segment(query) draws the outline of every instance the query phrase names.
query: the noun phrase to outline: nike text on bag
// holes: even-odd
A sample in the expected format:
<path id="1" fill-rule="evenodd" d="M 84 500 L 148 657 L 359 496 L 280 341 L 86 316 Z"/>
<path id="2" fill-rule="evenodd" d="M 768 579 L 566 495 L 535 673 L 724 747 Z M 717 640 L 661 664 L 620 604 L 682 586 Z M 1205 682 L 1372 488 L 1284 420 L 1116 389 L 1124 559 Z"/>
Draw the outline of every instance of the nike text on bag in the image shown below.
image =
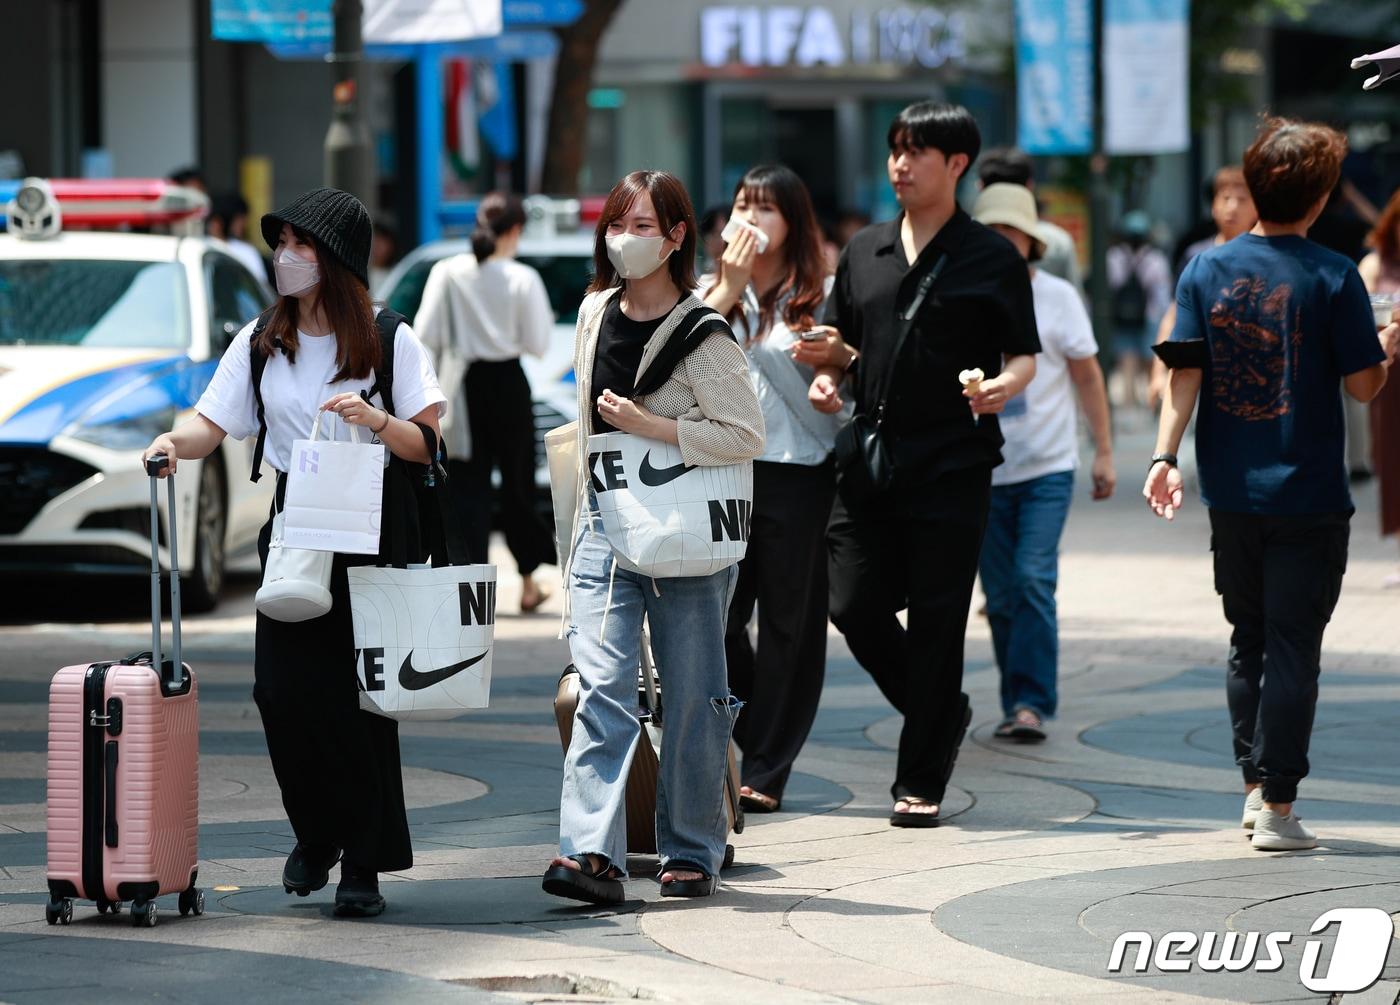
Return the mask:
<path id="1" fill-rule="evenodd" d="M 258 612 L 272 619 L 284 622 L 299 622 L 322 616 L 328 612 L 332 605 L 330 582 L 334 555 L 330 552 L 286 547 L 284 537 L 284 513 L 278 512 L 273 518 L 270 542 L 261 585 L 256 594 L 255 602 Z"/>
<path id="2" fill-rule="evenodd" d="M 468 710 L 488 706 L 496 608 L 496 568 L 491 565 L 450 565 L 434 568 L 421 566 L 409 568 L 361 566 L 348 569 L 361 708 L 398 720 L 452 718 Z"/>
<path id="3" fill-rule="evenodd" d="M 354 442 L 319 439 L 323 412 L 318 412 L 308 439 L 294 441 L 290 457 L 284 513 L 284 540 L 288 547 L 354 554 L 379 554 L 385 451 L 383 444 L 362 442 L 358 427 L 349 425 Z"/>
<path id="4" fill-rule="evenodd" d="M 579 495 L 577 488 L 578 449 L 577 444 L 578 422 L 574 421 L 546 432 L 544 437 L 550 481 L 553 507 L 557 555 L 566 557 L 571 551 Z"/>
<path id="5" fill-rule="evenodd" d="M 685 463 L 678 446 L 625 433 L 609 432 L 588 437 L 587 477 L 597 499 L 603 527 L 620 567 L 655 578 L 710 576 L 738 562 L 745 555 L 752 515 L 753 479 L 752 462 L 721 466 L 692 466 Z"/>

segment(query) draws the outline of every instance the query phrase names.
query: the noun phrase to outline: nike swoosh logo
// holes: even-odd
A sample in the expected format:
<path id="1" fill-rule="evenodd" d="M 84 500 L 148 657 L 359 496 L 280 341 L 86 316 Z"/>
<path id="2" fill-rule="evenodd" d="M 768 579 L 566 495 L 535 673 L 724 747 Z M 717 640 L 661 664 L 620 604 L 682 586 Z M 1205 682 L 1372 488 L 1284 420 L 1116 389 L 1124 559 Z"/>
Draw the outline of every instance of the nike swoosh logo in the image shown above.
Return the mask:
<path id="1" fill-rule="evenodd" d="M 695 467 L 683 462 L 677 465 L 658 469 L 652 466 L 650 459 L 650 451 L 644 457 L 639 470 L 639 478 L 646 486 L 657 487 L 675 480 Z"/>
<path id="2" fill-rule="evenodd" d="M 403 689 L 413 691 L 424 689 L 447 679 L 481 661 L 489 654 L 489 650 L 469 659 L 441 668 L 424 672 L 416 671 L 413 666 L 413 650 L 410 650 L 400 668 L 398 679 L 400 685 Z"/>

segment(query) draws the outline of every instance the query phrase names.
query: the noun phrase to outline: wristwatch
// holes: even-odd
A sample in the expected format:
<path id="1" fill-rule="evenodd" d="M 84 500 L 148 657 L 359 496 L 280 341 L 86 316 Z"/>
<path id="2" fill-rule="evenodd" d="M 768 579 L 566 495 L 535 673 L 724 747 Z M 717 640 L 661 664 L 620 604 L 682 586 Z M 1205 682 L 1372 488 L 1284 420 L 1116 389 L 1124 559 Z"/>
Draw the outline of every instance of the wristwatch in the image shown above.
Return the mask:
<path id="1" fill-rule="evenodd" d="M 1152 455 L 1149 464 L 1149 470 L 1159 462 L 1163 462 L 1173 467 L 1179 467 L 1178 458 L 1174 453 L 1166 452 L 1159 452 Z"/>

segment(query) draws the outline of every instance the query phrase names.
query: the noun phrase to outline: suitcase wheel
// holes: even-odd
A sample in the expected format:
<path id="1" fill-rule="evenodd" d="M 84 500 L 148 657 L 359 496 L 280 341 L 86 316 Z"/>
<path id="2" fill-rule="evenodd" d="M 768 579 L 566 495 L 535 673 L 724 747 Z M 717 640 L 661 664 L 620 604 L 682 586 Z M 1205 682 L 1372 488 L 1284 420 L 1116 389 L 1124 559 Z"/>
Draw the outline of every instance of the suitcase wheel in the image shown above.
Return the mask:
<path id="1" fill-rule="evenodd" d="M 73 908 L 73 902 L 70 898 L 55 899 L 51 898 L 45 909 L 45 917 L 48 924 L 52 926 L 57 924 L 68 925 L 72 922 Z"/>
<path id="2" fill-rule="evenodd" d="M 100 915 L 104 915 L 110 912 L 115 915 L 120 913 L 123 905 L 121 901 L 109 901 L 104 899 L 100 899 L 96 901 L 97 910 Z"/>
<path id="3" fill-rule="evenodd" d="M 155 927 L 158 920 L 158 910 L 155 901 L 134 901 L 131 906 L 131 916 L 133 925 L 137 927 Z"/>
<path id="4" fill-rule="evenodd" d="M 201 916 L 204 912 L 204 893 L 193 887 L 188 890 L 180 892 L 178 902 L 179 912 L 182 917 L 190 915 Z"/>
<path id="5" fill-rule="evenodd" d="M 721 868 L 729 868 L 734 865 L 735 855 L 735 847 L 731 844 L 727 844 L 725 848 L 725 852 Z"/>

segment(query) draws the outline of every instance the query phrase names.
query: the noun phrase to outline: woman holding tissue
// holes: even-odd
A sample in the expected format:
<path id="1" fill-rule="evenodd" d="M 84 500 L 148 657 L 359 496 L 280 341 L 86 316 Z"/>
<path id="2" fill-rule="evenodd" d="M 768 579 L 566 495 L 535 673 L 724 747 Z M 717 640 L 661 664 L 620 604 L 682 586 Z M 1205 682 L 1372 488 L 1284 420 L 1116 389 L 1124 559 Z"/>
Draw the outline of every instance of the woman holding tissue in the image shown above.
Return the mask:
<path id="1" fill-rule="evenodd" d="M 572 738 L 566 754 L 560 813 L 560 852 L 543 876 L 543 888 L 553 895 L 595 903 L 620 903 L 626 874 L 625 787 L 640 728 L 634 712 L 645 617 L 663 682 L 666 740 L 657 783 L 656 824 L 663 896 L 698 897 L 714 893 L 728 830 L 722 790 L 736 705 L 726 682 L 724 622 L 738 572 L 734 565 L 708 576 L 654 579 L 619 567 L 598 513 L 597 492 L 617 471 L 589 463 L 587 449 L 581 449 L 575 487 L 579 510 L 572 548 L 565 564 L 571 654 L 582 679 Z M 725 466 L 750 460 L 764 449 L 763 417 L 749 378 L 747 362 L 727 324 L 694 296 L 696 223 L 688 195 L 677 177 L 660 171 L 635 171 L 610 192 L 595 231 L 594 280 L 579 310 L 575 355 L 581 448 L 595 432 L 617 431 L 677 445 L 685 465 L 640 471 L 646 484 L 662 485 L 694 466 Z"/>
<path id="2" fill-rule="evenodd" d="M 705 295 L 705 302 L 728 319 L 748 354 L 750 376 L 764 414 L 766 446 L 754 465 L 754 505 L 748 547 L 729 612 L 725 644 L 731 689 L 745 704 L 735 727 L 735 739 L 744 753 L 740 799 L 747 811 L 770 814 L 779 808 L 791 768 L 811 729 L 822 689 L 826 649 L 827 581 L 824 536 L 836 485 L 831 452 L 836 433 L 847 414 L 820 414 L 807 401 L 814 368 L 794 361 L 791 353 L 799 338 L 826 337 L 826 330 L 813 328 L 831 281 L 826 278 L 821 233 L 808 190 L 796 173 L 783 165 L 751 168 L 736 187 L 727 241 L 716 283 Z M 756 650 L 748 630 L 756 605 L 758 614 Z"/>
<path id="3" fill-rule="evenodd" d="M 382 364 L 387 338 L 380 335 L 366 285 L 372 225 L 365 207 L 350 193 L 323 187 L 262 218 L 262 234 L 271 248 L 279 299 L 270 310 L 235 336 L 190 421 L 155 439 L 143 455 L 169 458 L 162 475 L 174 474 L 179 460 L 206 458 L 228 434 L 240 439 L 257 433 L 264 460 L 278 472 L 274 508 L 282 506 L 293 440 L 305 437 L 319 410 L 366 429 L 395 457 L 420 464 L 429 462 L 445 400 L 426 352 L 404 323 L 394 332 L 391 368 Z M 331 578 L 332 609 L 321 617 L 290 623 L 256 615 L 254 697 L 262 718 L 270 757 L 297 842 L 283 869 L 283 887 L 303 897 L 325 886 L 335 862 L 342 862 L 334 912 L 341 917 L 375 916 L 384 910 L 377 873 L 411 868 L 412 854 L 403 795 L 396 722 L 360 710 L 346 566 L 376 563 L 376 557 L 335 555 Z M 407 468 L 391 462 L 385 472 L 385 522 L 400 515 L 397 500 L 412 499 Z M 376 375 L 392 371 L 392 412 L 386 408 Z M 266 564 L 272 520 L 259 536 L 260 555 Z"/>

